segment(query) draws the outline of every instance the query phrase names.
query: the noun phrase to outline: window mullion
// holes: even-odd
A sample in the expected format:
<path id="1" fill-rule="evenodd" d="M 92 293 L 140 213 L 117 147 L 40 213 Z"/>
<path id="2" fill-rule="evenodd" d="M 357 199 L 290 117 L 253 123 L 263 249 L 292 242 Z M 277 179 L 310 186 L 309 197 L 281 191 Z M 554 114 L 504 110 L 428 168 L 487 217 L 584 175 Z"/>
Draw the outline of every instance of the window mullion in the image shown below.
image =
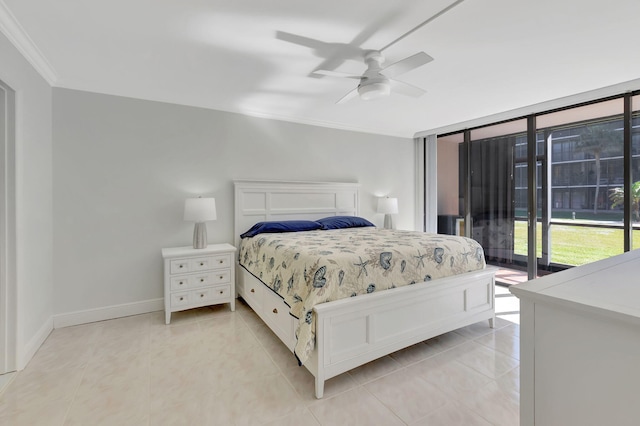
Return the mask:
<path id="1" fill-rule="evenodd" d="M 624 95 L 624 121 L 623 136 L 624 164 L 623 168 L 624 176 L 624 252 L 630 251 L 633 245 L 632 206 L 632 116 L 632 96 L 629 92 Z"/>

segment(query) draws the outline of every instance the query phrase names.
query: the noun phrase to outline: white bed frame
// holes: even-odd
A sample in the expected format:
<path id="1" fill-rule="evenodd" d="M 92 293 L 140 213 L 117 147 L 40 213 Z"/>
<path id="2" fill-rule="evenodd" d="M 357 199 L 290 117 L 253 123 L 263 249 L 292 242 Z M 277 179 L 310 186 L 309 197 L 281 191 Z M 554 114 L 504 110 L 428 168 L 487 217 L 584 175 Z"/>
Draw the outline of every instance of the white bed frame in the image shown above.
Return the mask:
<path id="1" fill-rule="evenodd" d="M 326 380 L 366 363 L 417 343 L 465 326 L 484 320 L 489 320 L 489 327 L 494 328 L 494 285 L 496 268 L 488 267 L 483 270 L 418 284 L 321 304 L 315 306 L 316 334 L 315 350 L 304 366 L 315 376 L 315 393 L 317 398 L 322 398 Z M 259 221 L 306 219 L 313 220 L 332 215 L 359 215 L 358 183 L 337 183 L 254 181 L 234 181 L 235 191 L 235 242 L 239 249 L 239 235 Z M 293 351 L 295 344 L 296 319 L 289 315 L 288 308 L 282 299 L 242 267 L 237 266 L 237 294 L 242 297 L 280 339 Z"/>

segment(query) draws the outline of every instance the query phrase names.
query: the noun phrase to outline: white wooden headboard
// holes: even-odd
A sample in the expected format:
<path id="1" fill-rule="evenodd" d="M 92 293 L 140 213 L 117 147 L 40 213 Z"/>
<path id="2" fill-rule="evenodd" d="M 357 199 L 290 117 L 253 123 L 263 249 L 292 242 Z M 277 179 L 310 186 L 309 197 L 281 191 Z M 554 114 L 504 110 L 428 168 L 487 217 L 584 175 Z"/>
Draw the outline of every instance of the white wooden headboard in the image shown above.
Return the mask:
<path id="1" fill-rule="evenodd" d="M 239 247 L 239 235 L 246 231 L 257 222 L 280 220 L 315 220 L 326 216 L 349 215 L 359 215 L 358 183 L 305 182 L 301 181 L 276 181 L 234 180 L 235 202 L 234 225 L 234 240 L 236 247 Z"/>

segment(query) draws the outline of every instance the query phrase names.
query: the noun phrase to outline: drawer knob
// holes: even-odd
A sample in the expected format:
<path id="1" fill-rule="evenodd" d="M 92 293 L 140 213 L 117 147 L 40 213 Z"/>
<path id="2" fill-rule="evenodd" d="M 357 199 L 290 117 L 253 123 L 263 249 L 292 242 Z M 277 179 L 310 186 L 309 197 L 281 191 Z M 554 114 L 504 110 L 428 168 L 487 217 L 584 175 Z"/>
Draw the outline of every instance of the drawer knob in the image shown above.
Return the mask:
<path id="1" fill-rule="evenodd" d="M 222 280 L 223 278 L 223 276 L 220 276 L 219 279 Z"/>
<path id="2" fill-rule="evenodd" d="M 204 279 L 202 278 L 201 277 L 200 282 L 204 282 Z"/>
<path id="3" fill-rule="evenodd" d="M 222 260 L 220 260 L 219 263 L 222 264 L 225 262 Z"/>
<path id="4" fill-rule="evenodd" d="M 255 293 L 255 289 L 253 287 L 250 291 L 251 293 Z"/>
<path id="5" fill-rule="evenodd" d="M 179 300 L 182 301 L 184 300 L 184 297 L 180 297 Z"/>
<path id="6" fill-rule="evenodd" d="M 202 262 L 201 261 L 200 266 L 203 266 L 205 264 Z"/>
<path id="7" fill-rule="evenodd" d="M 277 308 L 274 308 L 272 312 L 275 314 L 279 313 L 278 312 Z"/>
<path id="8" fill-rule="evenodd" d="M 222 294 L 225 292 L 222 290 L 220 290 L 219 293 Z"/>
<path id="9" fill-rule="evenodd" d="M 183 267 L 182 263 L 180 266 L 179 264 L 179 268 L 183 268 Z"/>
<path id="10" fill-rule="evenodd" d="M 183 285 L 183 281 L 181 281 L 180 280 L 179 285 Z"/>
<path id="11" fill-rule="evenodd" d="M 203 298 L 204 296 L 204 294 L 200 294 L 200 297 Z"/>

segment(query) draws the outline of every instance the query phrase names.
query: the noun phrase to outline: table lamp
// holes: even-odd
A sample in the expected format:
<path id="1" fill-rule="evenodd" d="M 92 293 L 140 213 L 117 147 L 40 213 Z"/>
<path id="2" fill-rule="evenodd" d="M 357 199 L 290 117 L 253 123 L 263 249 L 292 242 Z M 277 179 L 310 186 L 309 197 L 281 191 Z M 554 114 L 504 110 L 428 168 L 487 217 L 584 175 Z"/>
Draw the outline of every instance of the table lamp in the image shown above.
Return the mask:
<path id="1" fill-rule="evenodd" d="M 184 220 L 195 222 L 193 237 L 193 249 L 201 249 L 206 248 L 208 244 L 206 222 L 208 221 L 217 220 L 215 198 L 205 198 L 199 197 L 186 199 L 184 211 Z"/>
<path id="2" fill-rule="evenodd" d="M 392 214 L 398 214 L 398 199 L 386 197 L 386 198 L 378 198 L 377 212 L 385 215 L 384 220 L 384 229 L 394 229 L 392 221 Z"/>

